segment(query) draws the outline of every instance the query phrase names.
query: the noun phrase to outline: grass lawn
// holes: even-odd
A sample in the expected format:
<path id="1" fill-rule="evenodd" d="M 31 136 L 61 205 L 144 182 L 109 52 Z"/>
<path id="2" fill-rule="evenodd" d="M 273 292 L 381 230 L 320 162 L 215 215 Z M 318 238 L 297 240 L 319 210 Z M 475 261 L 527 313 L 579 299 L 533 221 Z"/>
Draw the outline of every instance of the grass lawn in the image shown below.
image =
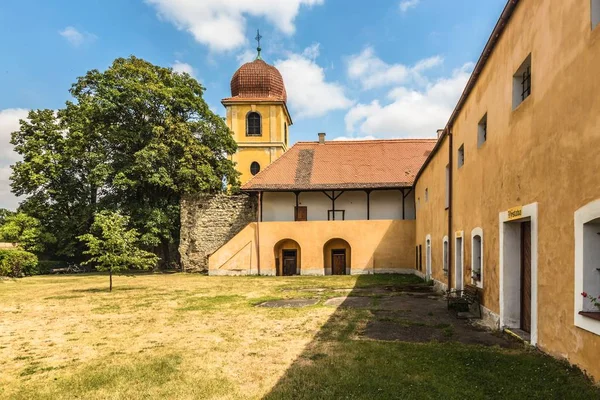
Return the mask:
<path id="1" fill-rule="evenodd" d="M 115 291 L 108 293 L 108 276 L 93 275 L 38 277 L 0 282 L 0 398 L 15 399 L 103 399 L 175 398 L 258 399 L 389 398 L 412 399 L 597 399 L 600 393 L 579 371 L 535 351 L 522 348 L 505 349 L 453 343 L 416 343 L 379 341 L 366 338 L 361 334 L 374 315 L 370 308 L 338 308 L 324 305 L 324 300 L 360 290 L 361 296 L 373 296 L 374 308 L 383 294 L 364 289 L 419 283 L 417 278 L 396 276 L 260 278 L 256 277 L 230 278 L 176 274 L 115 277 Z M 293 309 L 256 307 L 260 302 L 286 298 L 319 298 L 317 305 Z M 400 290 L 393 295 L 404 296 Z"/>

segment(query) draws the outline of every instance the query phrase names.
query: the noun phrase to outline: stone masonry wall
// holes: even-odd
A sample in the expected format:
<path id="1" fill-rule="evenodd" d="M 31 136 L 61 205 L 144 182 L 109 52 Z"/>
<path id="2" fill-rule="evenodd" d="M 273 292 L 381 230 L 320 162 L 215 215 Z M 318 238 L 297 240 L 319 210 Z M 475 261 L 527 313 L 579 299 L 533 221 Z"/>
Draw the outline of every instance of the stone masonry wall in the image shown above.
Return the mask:
<path id="1" fill-rule="evenodd" d="M 233 195 L 220 194 L 216 195 L 203 195 L 187 196 L 182 199 L 181 206 L 181 229 L 179 250 L 183 272 L 205 272 L 208 268 L 208 257 L 226 243 L 250 223 L 256 221 L 257 215 L 257 197 L 253 195 Z"/>

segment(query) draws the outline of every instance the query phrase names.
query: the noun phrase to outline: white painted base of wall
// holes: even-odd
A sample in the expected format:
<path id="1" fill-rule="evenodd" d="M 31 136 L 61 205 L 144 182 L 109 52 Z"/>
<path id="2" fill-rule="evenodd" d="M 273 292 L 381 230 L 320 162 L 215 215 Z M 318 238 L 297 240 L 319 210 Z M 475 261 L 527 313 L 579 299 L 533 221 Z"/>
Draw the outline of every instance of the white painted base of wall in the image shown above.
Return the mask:
<path id="1" fill-rule="evenodd" d="M 444 282 L 433 279 L 434 287 L 434 289 L 436 292 L 443 293 L 447 292 L 448 288 L 448 285 L 445 283 Z"/>
<path id="2" fill-rule="evenodd" d="M 477 325 L 479 325 L 489 329 L 496 330 L 500 330 L 500 316 L 482 305 L 482 319 L 477 321 Z"/>
<path id="3" fill-rule="evenodd" d="M 258 273 L 256 271 L 242 270 L 209 270 L 208 273 L 209 276 L 258 276 Z M 260 274 L 263 275 L 268 275 L 266 274 Z"/>
<path id="4" fill-rule="evenodd" d="M 413 269 L 380 269 L 374 270 L 371 269 L 367 270 L 358 270 L 352 271 L 349 275 L 371 275 L 378 274 L 376 275 L 390 274 L 409 275 L 413 274 L 419 276 L 420 278 L 425 279 L 425 275 L 421 272 Z M 276 276 L 276 272 L 261 272 L 259 275 L 256 271 L 242 270 L 209 270 L 208 275 L 213 276 Z M 301 276 L 331 276 L 331 269 L 317 268 L 319 269 L 301 269 Z"/>
<path id="5" fill-rule="evenodd" d="M 320 276 L 331 275 L 331 271 L 329 268 L 329 273 L 327 273 L 327 269 L 324 270 L 323 268 L 320 268 L 316 269 L 302 269 L 301 271 L 301 275 L 304 276 Z"/>

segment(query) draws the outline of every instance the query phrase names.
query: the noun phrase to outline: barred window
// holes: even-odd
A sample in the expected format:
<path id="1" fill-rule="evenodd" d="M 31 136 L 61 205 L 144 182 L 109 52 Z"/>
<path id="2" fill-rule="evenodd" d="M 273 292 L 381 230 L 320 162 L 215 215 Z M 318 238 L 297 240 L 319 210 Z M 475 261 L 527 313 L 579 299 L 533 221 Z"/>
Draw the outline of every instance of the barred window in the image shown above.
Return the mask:
<path id="1" fill-rule="evenodd" d="M 517 70 L 513 77 L 513 109 L 515 109 L 525 100 L 531 95 L 532 91 L 532 59 L 530 54 Z"/>
<path id="2" fill-rule="evenodd" d="M 528 66 L 527 67 L 523 73 L 522 80 L 522 91 L 521 96 L 522 100 L 525 100 L 531 93 L 531 68 L 532 67 Z"/>
<path id="3" fill-rule="evenodd" d="M 250 112 L 247 116 L 247 136 L 262 136 L 261 123 L 261 115 L 256 112 Z"/>

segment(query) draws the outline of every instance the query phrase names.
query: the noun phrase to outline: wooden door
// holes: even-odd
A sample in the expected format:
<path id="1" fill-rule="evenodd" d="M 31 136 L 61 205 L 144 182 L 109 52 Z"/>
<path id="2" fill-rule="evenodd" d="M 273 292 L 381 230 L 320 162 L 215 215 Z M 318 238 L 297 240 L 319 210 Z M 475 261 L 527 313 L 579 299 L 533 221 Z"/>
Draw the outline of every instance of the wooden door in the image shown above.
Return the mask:
<path id="1" fill-rule="evenodd" d="M 523 222 L 521 225 L 521 329 L 526 332 L 531 332 L 531 222 Z"/>
<path id="2" fill-rule="evenodd" d="M 346 250 L 332 250 L 332 275 L 346 275 Z"/>
<path id="3" fill-rule="evenodd" d="M 283 267 L 282 276 L 291 276 L 296 275 L 297 271 L 297 250 L 283 250 Z"/>
<path id="4" fill-rule="evenodd" d="M 295 210 L 295 221 L 307 221 L 307 207 L 296 207 Z"/>

